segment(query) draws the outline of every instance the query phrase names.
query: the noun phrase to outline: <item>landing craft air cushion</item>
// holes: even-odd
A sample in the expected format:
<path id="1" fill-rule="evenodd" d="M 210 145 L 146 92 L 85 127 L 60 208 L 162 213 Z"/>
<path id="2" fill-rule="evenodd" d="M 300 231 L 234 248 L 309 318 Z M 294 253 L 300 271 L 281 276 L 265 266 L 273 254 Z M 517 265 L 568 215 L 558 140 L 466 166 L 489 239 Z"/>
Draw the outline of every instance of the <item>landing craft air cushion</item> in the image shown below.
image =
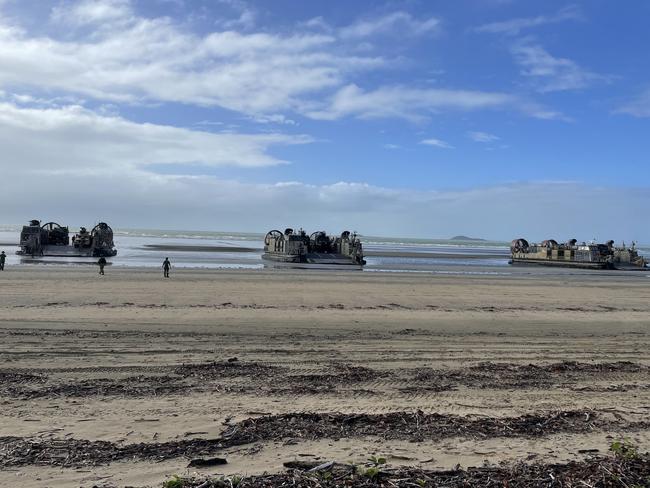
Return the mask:
<path id="1" fill-rule="evenodd" d="M 278 230 L 269 231 L 266 235 L 264 241 L 264 252 L 262 258 L 273 263 L 294 267 L 325 268 L 352 268 L 361 269 L 365 263 L 361 242 L 357 235 L 345 230 L 339 237 L 328 236 L 324 231 L 313 232 L 309 237 L 302 229 L 295 233 L 292 228 L 287 228 L 284 233 Z"/>
<path id="2" fill-rule="evenodd" d="M 642 270 L 647 268 L 648 262 L 644 257 L 640 256 L 634 244 L 630 247 L 623 246 L 615 247 L 613 239 L 604 244 L 592 243 L 588 244 L 584 243 L 580 244 L 574 238 L 562 244 L 552 239 L 546 240 L 538 244 L 534 243 L 529 244 L 526 239 L 520 238 L 511 241 L 511 264 L 522 264 L 598 269 Z"/>
<path id="3" fill-rule="evenodd" d="M 36 257 L 45 256 L 68 257 L 111 257 L 117 254 L 113 239 L 113 232 L 110 226 L 104 222 L 100 222 L 89 233 L 85 227 L 81 227 L 79 232 L 75 234 L 70 243 L 69 229 L 54 222 L 49 222 L 42 225 L 39 220 L 31 220 L 29 225 L 23 227 L 20 238 L 20 250 L 16 252 L 19 255 Z"/>

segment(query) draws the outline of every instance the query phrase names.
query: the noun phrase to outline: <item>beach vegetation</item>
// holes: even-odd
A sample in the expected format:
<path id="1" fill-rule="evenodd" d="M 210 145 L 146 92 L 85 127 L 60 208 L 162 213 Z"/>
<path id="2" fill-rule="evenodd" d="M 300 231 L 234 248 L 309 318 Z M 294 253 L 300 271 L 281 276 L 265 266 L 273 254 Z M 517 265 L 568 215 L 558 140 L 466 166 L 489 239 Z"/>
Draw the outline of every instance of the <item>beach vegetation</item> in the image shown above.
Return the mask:
<path id="1" fill-rule="evenodd" d="M 324 472 L 317 473 L 320 480 L 324 481 L 328 481 L 332 479 L 333 477 L 333 475 L 331 471 L 322 471 Z"/>
<path id="2" fill-rule="evenodd" d="M 372 465 L 376 467 L 387 463 L 387 461 L 385 457 L 381 457 L 371 456 L 368 460 Z"/>
<path id="3" fill-rule="evenodd" d="M 373 466 L 368 468 L 364 470 L 362 474 L 366 477 L 370 479 L 375 479 L 379 476 L 381 471 L 378 467 Z"/>
<path id="4" fill-rule="evenodd" d="M 371 456 L 365 466 L 360 466 L 356 467 L 356 471 L 358 475 L 374 480 L 378 478 L 381 473 L 381 466 L 385 465 L 387 461 L 385 457 Z"/>
<path id="5" fill-rule="evenodd" d="M 173 475 L 170 479 L 165 481 L 163 484 L 163 488 L 183 488 L 185 485 L 185 480 L 177 475 Z"/>
<path id="6" fill-rule="evenodd" d="M 244 476 L 235 475 L 230 476 L 220 476 L 219 478 L 205 481 L 210 488 L 237 488 L 241 486 L 244 479 Z M 163 488 L 186 488 L 194 485 L 195 480 L 190 478 L 183 478 L 177 475 L 174 475 L 162 484 Z"/>
<path id="7" fill-rule="evenodd" d="M 627 460 L 632 460 L 637 459 L 639 455 L 637 447 L 631 443 L 630 439 L 624 439 L 622 440 L 613 442 L 610 446 L 610 451 L 612 451 L 617 458 Z"/>

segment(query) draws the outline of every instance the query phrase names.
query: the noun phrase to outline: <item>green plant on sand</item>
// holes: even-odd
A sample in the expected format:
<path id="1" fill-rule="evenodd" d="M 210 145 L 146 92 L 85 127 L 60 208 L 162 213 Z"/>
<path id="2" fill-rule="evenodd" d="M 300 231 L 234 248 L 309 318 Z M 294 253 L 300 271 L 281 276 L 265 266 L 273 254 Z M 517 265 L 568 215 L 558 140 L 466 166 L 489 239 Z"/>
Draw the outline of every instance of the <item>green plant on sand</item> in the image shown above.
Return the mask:
<path id="1" fill-rule="evenodd" d="M 629 439 L 623 439 L 625 440 L 613 442 L 610 446 L 610 451 L 612 451 L 616 457 L 621 459 L 630 460 L 637 459 L 639 456 L 639 454 L 636 446 L 632 444 Z"/>
<path id="2" fill-rule="evenodd" d="M 185 481 L 177 475 L 173 475 L 171 478 L 163 483 L 163 488 L 183 488 L 185 484 Z"/>

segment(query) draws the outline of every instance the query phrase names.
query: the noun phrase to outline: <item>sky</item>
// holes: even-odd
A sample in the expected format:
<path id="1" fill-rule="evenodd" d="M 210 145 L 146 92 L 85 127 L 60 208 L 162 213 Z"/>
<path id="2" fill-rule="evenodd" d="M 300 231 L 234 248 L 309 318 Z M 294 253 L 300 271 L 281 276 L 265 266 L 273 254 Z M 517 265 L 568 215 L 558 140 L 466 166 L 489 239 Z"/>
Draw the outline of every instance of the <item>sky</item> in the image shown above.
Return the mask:
<path id="1" fill-rule="evenodd" d="M 270 228 L 300 227 L 337 232 L 348 228 L 366 235 L 441 238 L 461 234 L 490 239 L 612 239 L 650 243 L 650 132 L 650 29 L 650 2 L 481 0 L 327 1 L 269 0 L 0 0 L 0 224 L 19 224 L 33 218 L 86 227 L 104 219 L 115 228 L 151 228 L 267 232 Z"/>

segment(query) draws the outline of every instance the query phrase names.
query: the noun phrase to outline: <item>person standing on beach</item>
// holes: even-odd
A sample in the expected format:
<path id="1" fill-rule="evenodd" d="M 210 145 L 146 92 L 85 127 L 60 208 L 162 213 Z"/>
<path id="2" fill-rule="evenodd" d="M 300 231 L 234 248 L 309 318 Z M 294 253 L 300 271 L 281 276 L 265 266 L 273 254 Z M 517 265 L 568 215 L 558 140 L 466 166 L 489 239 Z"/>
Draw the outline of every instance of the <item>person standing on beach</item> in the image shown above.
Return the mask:
<path id="1" fill-rule="evenodd" d="M 168 257 L 166 257 L 162 265 L 164 273 L 164 277 L 167 278 L 169 278 L 169 271 L 171 267 L 171 264 Z"/>
<path id="2" fill-rule="evenodd" d="M 97 264 L 99 265 L 99 273 L 100 275 L 104 275 L 104 268 L 107 263 L 106 259 L 102 256 L 103 257 L 100 257 Z"/>
<path id="3" fill-rule="evenodd" d="M 0 271 L 3 271 L 5 266 L 6 256 L 5 252 L 3 250 L 0 254 Z"/>

